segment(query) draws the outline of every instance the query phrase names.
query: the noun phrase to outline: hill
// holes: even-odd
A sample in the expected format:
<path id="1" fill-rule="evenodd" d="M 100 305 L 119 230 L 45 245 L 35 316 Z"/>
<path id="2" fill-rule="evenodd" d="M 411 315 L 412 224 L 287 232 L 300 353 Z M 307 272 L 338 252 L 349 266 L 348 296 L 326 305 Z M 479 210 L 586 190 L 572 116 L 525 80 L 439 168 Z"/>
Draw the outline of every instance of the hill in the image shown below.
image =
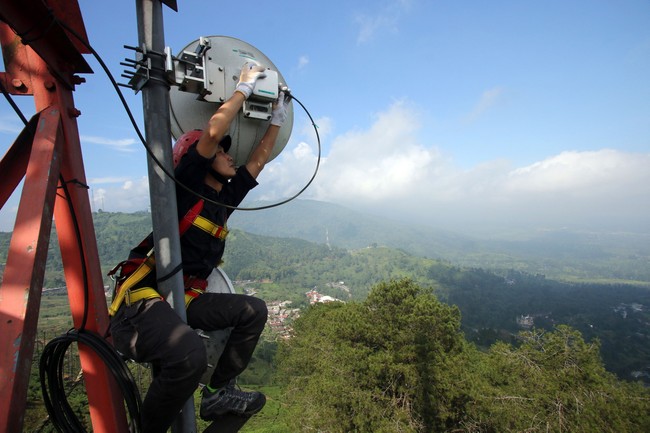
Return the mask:
<path id="1" fill-rule="evenodd" d="M 256 293 L 268 302 L 290 300 L 294 306 L 305 306 L 305 292 L 314 289 L 320 293 L 344 300 L 364 300 L 373 286 L 381 282 L 407 277 L 424 287 L 430 287 L 440 300 L 459 308 L 462 320 L 461 326 L 468 340 L 486 348 L 498 340 L 514 342 L 519 331 L 527 329 L 552 330 L 556 325 L 565 324 L 578 330 L 590 341 L 600 340 L 602 358 L 607 368 L 625 379 L 641 378 L 650 382 L 650 290 L 646 287 L 625 284 L 573 283 L 556 281 L 539 274 L 530 274 L 514 270 L 495 272 L 478 268 L 460 267 L 441 260 L 418 257 L 401 250 L 378 246 L 349 250 L 294 239 L 265 237 L 235 230 L 225 258 L 224 268 L 233 280 L 253 280 Z"/>
<path id="2" fill-rule="evenodd" d="M 405 225 L 393 217 L 379 217 L 360 213 L 348 208 L 328 203 L 308 200 L 295 200 L 282 206 L 255 212 L 243 211 L 234 212 L 228 227 L 254 234 L 279 238 L 295 238 L 327 246 L 348 249 L 358 249 L 370 246 L 383 246 L 404 251 L 415 256 L 445 260 L 454 265 L 487 269 L 496 271 L 515 270 L 532 274 L 541 274 L 553 279 L 575 282 L 628 283 L 650 286 L 650 235 L 635 233 L 604 233 L 542 230 L 532 233 L 496 233 L 489 237 L 479 237 L 421 226 Z M 150 214 L 142 212 L 128 214 L 99 212 L 93 214 L 101 262 L 105 270 L 124 258 L 130 246 L 137 244 L 151 228 Z M 0 232 L 0 262 L 4 264 L 10 234 Z M 58 248 L 54 235 L 51 247 L 50 262 L 55 259 Z M 63 281 L 60 271 L 55 282 L 49 280 L 48 285 L 60 285 Z M 60 269 L 60 262 L 47 267 Z M 269 205 L 267 203 L 253 203 L 249 206 Z"/>
<path id="3" fill-rule="evenodd" d="M 588 255 L 588 243 L 572 242 L 572 237 L 562 237 L 554 243 L 547 239 L 548 246 L 536 253 L 547 258 L 544 263 L 537 263 L 530 257 L 523 259 L 515 255 L 517 244 L 525 251 L 531 249 L 509 241 L 500 248 L 508 249 L 508 255 L 492 254 L 494 267 L 487 263 L 484 267 L 463 265 L 463 251 L 485 254 L 490 258 L 490 248 L 498 248 L 498 241 L 479 241 L 453 234 L 429 232 L 421 228 L 403 227 L 389 231 L 390 223 L 385 220 L 357 215 L 346 209 L 314 202 L 296 202 L 299 209 L 293 212 L 276 210 L 257 212 L 258 216 L 232 220 L 224 268 L 232 280 L 253 280 L 259 295 L 268 301 L 292 301 L 296 307 L 307 305 L 305 292 L 315 289 L 324 294 L 345 300 L 364 300 L 372 286 L 383 281 L 408 277 L 424 287 L 431 287 L 440 300 L 459 307 L 462 315 L 462 329 L 470 340 L 486 347 L 498 340 L 511 340 L 519 330 L 531 327 L 549 329 L 558 324 L 568 324 L 579 330 L 588 339 L 598 338 L 601 342 L 603 359 L 610 370 L 627 379 L 637 376 L 650 377 L 650 344 L 650 289 L 643 285 L 615 282 L 614 267 L 599 267 L 597 260 L 612 264 L 612 257 L 630 265 L 642 255 L 625 256 L 623 247 L 616 255 L 615 243 L 601 243 L 607 254 L 594 250 Z M 131 214 L 99 212 L 93 215 L 103 273 L 124 259 L 130 247 L 138 243 L 150 228 L 150 215 L 144 212 Z M 526 263 L 562 274 L 562 255 L 573 257 L 585 270 L 583 283 L 557 281 L 540 272 L 526 272 L 507 264 Z M 53 235 L 46 271 L 46 287 L 58 287 L 64 284 L 57 242 Z M 317 243 L 295 237 L 266 236 L 239 229 L 261 227 L 267 230 L 288 231 L 288 226 L 294 227 L 293 233 L 304 237 L 315 236 L 325 228 L 330 234 L 329 242 Z M 9 235 L 0 235 L 0 261 L 5 261 Z M 445 255 L 414 254 L 408 250 L 446 250 Z M 607 283 L 594 283 L 599 274 L 607 279 Z M 392 241 L 402 248 L 384 246 Z M 457 261 L 448 258 L 457 253 Z"/>
<path id="4" fill-rule="evenodd" d="M 295 200 L 285 205 L 257 212 L 234 212 L 229 225 L 248 232 L 269 236 L 298 238 L 318 243 L 349 249 L 356 249 L 374 245 L 400 249 L 417 256 L 442 259 L 458 265 L 496 270 L 513 269 L 534 274 L 539 273 L 551 278 L 572 281 L 628 282 L 650 284 L 650 234 L 628 233 L 604 233 L 546 230 L 529 233 L 518 232 L 493 234 L 489 237 L 479 237 L 421 226 L 405 225 L 396 218 L 396 212 L 392 211 L 381 217 L 358 213 L 351 209 L 329 203 L 307 200 Z M 264 205 L 269 203 L 253 203 L 250 207 Z"/>

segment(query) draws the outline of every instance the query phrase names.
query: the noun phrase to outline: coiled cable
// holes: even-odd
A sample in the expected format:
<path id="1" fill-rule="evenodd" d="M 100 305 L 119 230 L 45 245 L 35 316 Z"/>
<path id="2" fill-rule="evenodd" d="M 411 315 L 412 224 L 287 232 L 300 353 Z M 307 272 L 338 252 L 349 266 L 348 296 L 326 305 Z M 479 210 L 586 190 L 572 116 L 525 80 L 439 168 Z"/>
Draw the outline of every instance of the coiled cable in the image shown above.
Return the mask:
<path id="1" fill-rule="evenodd" d="M 84 330 L 71 329 L 67 333 L 53 339 L 44 348 L 39 364 L 40 382 L 45 405 L 51 420 L 57 431 L 64 433 L 86 433 L 85 429 L 68 401 L 63 380 L 63 371 L 65 354 L 72 343 L 82 344 L 92 349 L 102 360 L 113 374 L 122 393 L 129 416 L 129 424 L 130 432 L 137 433 L 141 431 L 140 412 L 142 404 L 139 392 L 133 376 L 127 365 L 116 350 L 97 334 Z"/>

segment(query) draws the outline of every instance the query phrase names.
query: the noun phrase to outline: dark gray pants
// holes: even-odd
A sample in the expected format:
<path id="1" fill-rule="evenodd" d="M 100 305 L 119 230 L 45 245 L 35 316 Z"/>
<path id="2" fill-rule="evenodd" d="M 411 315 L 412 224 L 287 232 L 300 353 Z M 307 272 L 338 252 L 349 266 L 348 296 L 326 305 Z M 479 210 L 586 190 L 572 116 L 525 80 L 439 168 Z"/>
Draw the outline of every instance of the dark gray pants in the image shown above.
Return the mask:
<path id="1" fill-rule="evenodd" d="M 143 432 L 148 433 L 165 433 L 197 386 L 200 378 L 207 367 L 207 357 L 204 343 L 192 327 L 209 331 L 233 327 L 232 331 L 210 381 L 212 387 L 223 386 L 242 372 L 247 367 L 266 322 L 267 316 L 266 304 L 260 299 L 244 295 L 220 293 L 206 293 L 193 300 L 187 310 L 187 325 L 183 322 L 167 303 L 158 299 L 141 301 L 129 306 L 123 305 L 111 320 L 111 332 L 115 347 L 121 352 L 138 362 L 150 362 L 154 367 L 155 374 L 142 406 Z"/>

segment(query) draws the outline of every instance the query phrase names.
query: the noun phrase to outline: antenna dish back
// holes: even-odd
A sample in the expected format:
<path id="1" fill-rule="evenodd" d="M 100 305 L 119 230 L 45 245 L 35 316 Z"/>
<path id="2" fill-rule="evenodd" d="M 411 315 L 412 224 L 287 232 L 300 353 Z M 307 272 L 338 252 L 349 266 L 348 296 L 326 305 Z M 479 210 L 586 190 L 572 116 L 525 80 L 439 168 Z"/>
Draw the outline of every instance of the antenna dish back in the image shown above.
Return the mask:
<path id="1" fill-rule="evenodd" d="M 170 88 L 170 114 L 172 134 L 176 140 L 185 132 L 204 128 L 210 118 L 222 103 L 232 95 L 237 84 L 242 66 L 247 62 L 253 62 L 271 70 L 269 77 L 275 79 L 276 71 L 278 83 L 286 86 L 286 81 L 272 61 L 256 48 L 245 42 L 235 38 L 224 36 L 209 36 L 198 39 L 187 45 L 176 57 L 182 60 L 187 53 L 203 53 L 203 68 L 205 92 L 197 97 L 196 93 L 184 91 L 183 86 Z M 264 119 L 264 112 L 247 113 L 243 109 L 232 123 L 229 133 L 232 138 L 232 145 L 229 152 L 237 165 L 245 164 L 248 158 L 268 127 L 269 121 Z M 270 159 L 275 158 L 284 148 L 289 140 L 293 124 L 293 104 L 290 102 L 288 118 L 282 126 Z M 190 78 L 184 82 L 189 86 L 193 85 Z"/>

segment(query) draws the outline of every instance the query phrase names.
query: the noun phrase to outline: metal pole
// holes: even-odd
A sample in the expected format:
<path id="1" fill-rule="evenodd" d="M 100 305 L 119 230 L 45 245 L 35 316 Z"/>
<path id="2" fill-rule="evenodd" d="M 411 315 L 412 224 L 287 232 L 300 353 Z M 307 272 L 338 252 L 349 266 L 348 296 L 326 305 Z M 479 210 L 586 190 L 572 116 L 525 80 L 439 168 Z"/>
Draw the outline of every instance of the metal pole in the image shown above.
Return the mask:
<path id="1" fill-rule="evenodd" d="M 175 185 L 149 156 L 148 158 L 148 170 L 156 262 L 156 272 L 158 278 L 169 275 L 180 267 L 181 260 Z M 169 114 L 169 87 L 165 83 L 164 72 L 164 58 L 155 55 L 149 57 L 151 61 L 150 79 L 142 90 L 146 141 L 156 157 L 169 171 L 173 170 L 172 157 L 170 142 L 171 134 Z M 139 47 L 160 53 L 164 52 L 164 37 L 162 4 L 160 0 L 136 0 Z M 158 289 L 168 300 L 182 319 L 186 321 L 182 272 L 177 273 L 158 284 Z M 185 433 L 196 432 L 193 398 L 190 398 L 183 408 L 181 419 L 175 423 L 173 430 Z"/>

